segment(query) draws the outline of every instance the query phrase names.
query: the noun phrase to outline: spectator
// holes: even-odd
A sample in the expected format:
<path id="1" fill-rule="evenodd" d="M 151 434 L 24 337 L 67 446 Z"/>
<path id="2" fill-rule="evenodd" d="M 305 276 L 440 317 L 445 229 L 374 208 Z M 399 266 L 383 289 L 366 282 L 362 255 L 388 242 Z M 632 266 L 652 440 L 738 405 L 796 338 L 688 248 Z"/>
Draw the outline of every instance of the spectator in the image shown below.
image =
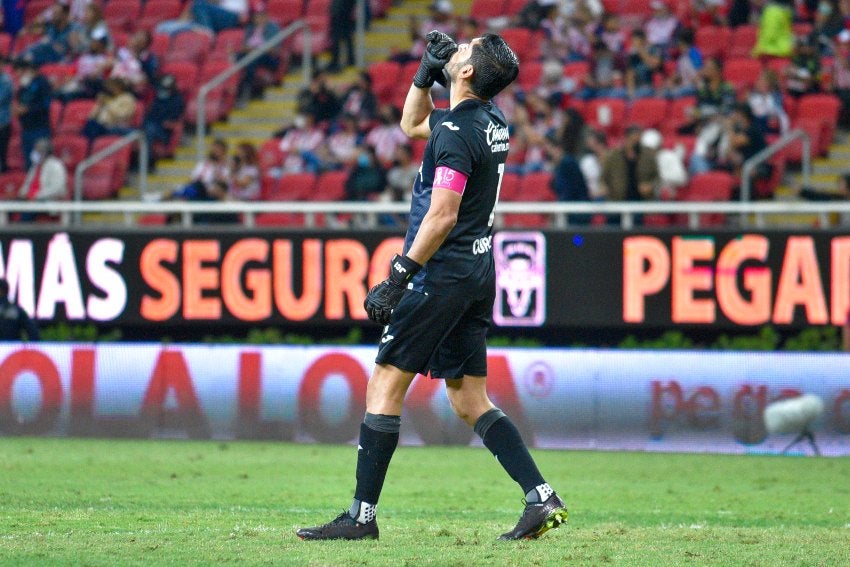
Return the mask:
<path id="1" fill-rule="evenodd" d="M 313 116 L 309 114 L 302 114 L 295 117 L 294 125 L 286 130 L 280 142 L 280 148 L 286 155 L 283 164 L 283 173 L 298 173 L 306 171 L 317 172 L 317 161 L 313 158 L 325 140 L 325 132 L 317 125 Z"/>
<path id="2" fill-rule="evenodd" d="M 413 149 L 408 143 L 397 147 L 393 163 L 386 176 L 387 184 L 382 200 L 390 202 L 409 201 L 413 185 L 418 174 L 420 165 L 413 160 Z"/>
<path id="3" fill-rule="evenodd" d="M 280 32 L 280 28 L 268 15 L 266 6 L 264 2 L 258 2 L 253 5 L 250 23 L 246 26 L 242 50 L 239 52 L 240 57 L 246 55 L 257 48 Z M 260 79 L 258 72 L 261 68 L 269 73 L 276 73 L 280 65 L 280 57 L 272 51 L 265 53 L 245 67 L 239 89 L 240 95 L 243 100 L 249 98 L 260 98 L 263 94 L 265 84 Z"/>
<path id="4" fill-rule="evenodd" d="M 63 161 L 54 155 L 52 143 L 49 138 L 42 138 L 36 142 L 31 158 L 32 164 L 22 185 L 19 190 L 18 197 L 23 200 L 44 202 L 49 201 L 64 200 L 68 198 L 67 170 Z M 21 220 L 28 221 L 35 220 L 35 215 L 31 213 L 23 213 Z"/>
<path id="5" fill-rule="evenodd" d="M 210 30 L 214 33 L 227 29 L 239 27 L 247 21 L 249 9 L 248 0 L 192 0 L 186 8 L 193 22 Z"/>
<path id="6" fill-rule="evenodd" d="M 760 17 L 757 41 L 753 51 L 754 56 L 764 56 L 784 58 L 790 56 L 793 48 L 794 36 L 792 26 L 792 10 L 790 0 L 770 0 L 764 8 Z"/>
<path id="7" fill-rule="evenodd" d="M 528 28 L 532 30 L 537 30 L 541 28 L 545 20 L 553 16 L 553 10 L 557 11 L 559 2 L 556 0 L 529 0 L 520 10 L 513 21 L 515 26 Z"/>
<path id="8" fill-rule="evenodd" d="M 207 200 L 207 190 L 217 181 L 223 182 L 225 188 L 229 186 L 229 169 L 227 161 L 228 145 L 223 139 L 217 138 L 212 143 L 207 157 L 196 165 L 190 176 L 190 182 L 164 196 L 165 200 Z"/>
<path id="9" fill-rule="evenodd" d="M 231 171 L 229 177 L 229 187 L 227 192 L 232 199 L 243 201 L 253 201 L 260 198 L 260 173 L 257 150 L 252 143 L 242 142 L 237 145 L 236 152 L 232 160 Z"/>
<path id="10" fill-rule="evenodd" d="M 335 118 L 340 110 L 340 103 L 336 93 L 327 85 L 328 77 L 326 70 L 319 69 L 315 71 L 308 86 L 299 93 L 297 99 L 297 108 L 299 113 L 309 115 L 318 123 L 329 121 Z"/>
<path id="11" fill-rule="evenodd" d="M 340 71 L 340 48 L 344 46 L 346 54 L 348 66 L 355 65 L 353 35 L 355 27 L 354 23 L 353 12 L 356 4 L 356 0 L 331 0 L 330 11 L 331 60 L 328 70 L 332 72 Z"/>
<path id="12" fill-rule="evenodd" d="M 509 166 L 507 170 L 513 170 L 522 174 L 547 170 L 550 158 L 557 143 L 557 135 L 564 124 L 564 114 L 550 101 L 534 93 L 527 95 L 526 107 L 520 107 L 515 116 L 515 128 L 520 147 L 525 149 L 524 161 L 520 167 Z"/>
<path id="13" fill-rule="evenodd" d="M 40 337 L 38 328 L 36 324 L 22 308 L 9 299 L 9 285 L 6 279 L 0 279 L 0 340 L 5 341 L 20 341 L 22 332 L 26 333 L 28 341 L 38 341 Z"/>
<path id="14" fill-rule="evenodd" d="M 566 126 L 560 131 L 557 163 L 554 169 L 551 184 L 551 188 L 560 201 L 573 202 L 585 202 L 590 200 L 590 192 L 579 162 L 583 137 L 584 123 L 579 113 L 573 109 L 568 109 L 567 114 Z M 591 223 L 591 216 L 586 214 L 570 214 L 567 218 L 570 224 L 586 225 Z"/>
<path id="15" fill-rule="evenodd" d="M 790 63 L 785 69 L 785 89 L 788 94 L 796 98 L 800 97 L 806 94 L 818 92 L 820 83 L 820 58 L 812 36 L 798 38 Z"/>
<path id="16" fill-rule="evenodd" d="M 353 165 L 358 156 L 363 136 L 358 128 L 358 123 L 355 116 L 346 114 L 341 117 L 338 127 L 323 142 L 316 151 L 308 154 L 304 159 L 313 160 L 314 170 L 319 171 L 338 170 Z"/>
<path id="17" fill-rule="evenodd" d="M 143 128 L 149 144 L 156 144 L 169 145 L 174 131 L 179 125 L 185 109 L 185 103 L 182 95 L 177 87 L 174 75 L 164 75 L 159 79 L 153 100 L 148 108 L 143 121 Z M 151 159 L 156 159 L 151 151 Z"/>
<path id="18" fill-rule="evenodd" d="M 98 94 L 96 104 L 84 126 L 82 134 L 91 141 L 98 137 L 108 135 L 123 135 L 132 130 L 132 121 L 136 111 L 137 101 L 124 82 L 119 79 L 108 79 L 104 84 L 104 92 Z"/>
<path id="19" fill-rule="evenodd" d="M 725 154 L 721 154 L 718 165 L 739 177 L 742 164 L 767 147 L 764 134 L 756 123 L 752 111 L 747 103 L 736 105 L 734 110 L 726 122 L 726 128 L 725 135 L 728 139 L 728 143 L 722 145 L 723 150 L 728 148 Z M 756 170 L 753 181 L 769 177 L 772 171 L 770 163 L 764 162 Z"/>
<path id="20" fill-rule="evenodd" d="M 158 73 L 158 62 L 155 56 L 149 51 L 152 40 L 149 30 L 138 30 L 129 38 L 127 46 L 118 49 L 110 72 L 109 77 L 124 80 L 136 95 L 143 96 L 148 90 L 148 86 L 155 86 Z"/>
<path id="21" fill-rule="evenodd" d="M 362 201 L 373 200 L 386 188 L 386 174 L 373 148 L 368 145 L 362 146 L 355 165 L 350 172 L 345 184 L 346 199 L 350 201 Z"/>
<path id="22" fill-rule="evenodd" d="M 675 71 L 669 75 L 666 82 L 668 96 L 675 98 L 693 96 L 696 92 L 700 72 L 704 64 L 702 53 L 695 45 L 695 39 L 694 30 L 685 27 L 678 35 L 678 48 L 679 54 L 676 60 Z"/>
<path id="23" fill-rule="evenodd" d="M 621 58 L 602 41 L 596 41 L 593 45 L 590 67 L 590 71 L 585 78 L 585 86 L 579 93 L 578 97 L 585 100 L 600 97 L 627 98 L 627 93 L 624 82 L 624 70 Z"/>
<path id="24" fill-rule="evenodd" d="M 656 189 L 656 196 L 661 199 L 671 200 L 675 199 L 679 188 L 685 186 L 688 182 L 687 170 L 684 162 L 685 150 L 682 146 L 672 149 L 662 147 L 663 139 L 661 133 L 654 129 L 647 129 L 641 133 L 641 145 L 655 152 L 657 166 L 659 174 L 659 183 Z"/>
<path id="25" fill-rule="evenodd" d="M 383 164 L 387 164 L 391 162 L 398 146 L 408 143 L 408 138 L 401 129 L 400 125 L 401 111 L 392 104 L 387 103 L 380 106 L 378 116 L 380 123 L 369 131 L 365 139 L 366 143 L 373 147 L 379 161 Z"/>
<path id="26" fill-rule="evenodd" d="M 204 202 L 225 202 L 233 199 L 233 195 L 228 192 L 229 187 L 227 181 L 220 179 L 216 179 L 200 193 L 192 200 Z M 193 215 L 193 222 L 199 224 L 235 224 L 239 222 L 239 215 L 235 213 L 201 213 Z"/>
<path id="27" fill-rule="evenodd" d="M 377 98 L 372 90 L 372 81 L 369 73 L 365 71 L 361 71 L 357 75 L 354 82 L 344 93 L 341 98 L 341 111 L 346 114 L 356 117 L 359 129 L 365 128 L 376 116 L 378 104 Z"/>
<path id="28" fill-rule="evenodd" d="M 839 119 L 839 124 L 843 127 L 850 125 L 850 30 L 845 30 L 838 34 L 833 50 L 835 54 L 829 89 L 840 98 L 842 104 Z"/>
<path id="29" fill-rule="evenodd" d="M 79 39 L 79 45 L 73 47 L 77 53 L 83 53 L 88 51 L 90 41 L 104 41 L 108 50 L 112 47 L 112 40 L 109 28 L 107 23 L 103 17 L 102 9 L 99 3 L 92 2 L 85 6 L 82 22 L 82 29 L 80 33 L 75 36 Z"/>
<path id="30" fill-rule="evenodd" d="M 30 156 L 37 140 L 51 137 L 49 111 L 52 98 L 51 87 L 47 79 L 39 73 L 31 57 L 26 57 L 15 60 L 14 68 L 18 76 L 18 88 L 15 102 L 12 107 L 14 113 L 18 118 L 21 130 L 21 143 L 25 161 L 25 167 L 29 168 L 32 164 Z"/>
<path id="31" fill-rule="evenodd" d="M 105 37 L 97 37 L 88 42 L 87 51 L 77 59 L 75 76 L 57 90 L 56 96 L 66 102 L 70 100 L 81 98 L 94 98 L 102 90 L 104 78 L 111 68 L 112 62 L 107 50 L 107 41 Z"/>
<path id="32" fill-rule="evenodd" d="M 638 201 L 653 200 L 659 179 L 659 174 L 655 152 L 640 143 L 642 131 L 639 126 L 629 126 L 626 131 L 624 140 L 621 146 L 609 152 L 604 161 L 600 181 L 600 191 L 608 195 L 609 200 L 616 201 Z M 640 224 L 640 219 L 636 219 L 636 224 Z"/>
<path id="33" fill-rule="evenodd" d="M 457 27 L 453 11 L 453 6 L 451 0 L 435 0 L 429 7 L 429 16 L 421 21 L 413 15 L 410 19 L 409 28 L 412 46 L 408 53 L 394 55 L 392 59 L 403 63 L 409 61 L 419 61 L 424 52 L 426 43 L 425 38 L 430 31 L 435 30 L 442 32 L 452 37 L 457 36 Z"/>
<path id="34" fill-rule="evenodd" d="M 724 80 L 722 76 L 722 68 L 718 59 L 712 58 L 705 61 L 697 82 L 696 99 L 696 105 L 689 114 L 685 123 L 679 129 L 680 133 L 691 134 L 700 132 L 704 126 L 725 115 L 730 111 L 736 100 L 736 94 L 733 86 Z"/>
<path id="35" fill-rule="evenodd" d="M 731 4 L 729 7 L 727 17 L 727 22 L 730 27 L 736 27 L 755 23 L 754 21 L 756 13 L 750 0 L 732 0 Z"/>
<path id="36" fill-rule="evenodd" d="M 775 72 L 766 68 L 760 75 L 747 97 L 747 102 L 753 115 L 754 123 L 763 134 L 784 134 L 789 130 L 790 120 L 784 109 L 782 95 Z"/>
<path id="37" fill-rule="evenodd" d="M 824 45 L 829 46 L 845 28 L 844 16 L 839 0 L 821 0 L 817 5 L 814 21 L 813 34 L 817 39 L 818 43 Z"/>
<path id="38" fill-rule="evenodd" d="M 597 33 L 598 39 L 603 42 L 610 52 L 616 54 L 620 53 L 624 50 L 627 38 L 626 31 L 622 28 L 619 16 L 613 13 L 607 13 L 604 17 L 600 28 Z"/>
<path id="39" fill-rule="evenodd" d="M 647 43 L 646 36 L 642 30 L 636 30 L 632 32 L 630 49 L 626 60 L 625 81 L 628 94 L 631 99 L 649 97 L 655 95 L 653 77 L 655 72 L 661 70 L 662 57 L 657 47 Z"/>
<path id="40" fill-rule="evenodd" d="M 653 12 L 651 17 L 644 25 L 645 38 L 649 45 L 664 59 L 673 46 L 675 37 L 680 25 L 678 18 L 671 11 L 667 0 L 651 0 L 650 5 Z"/>
<path id="41" fill-rule="evenodd" d="M 589 198 L 594 201 L 604 201 L 607 197 L 607 193 L 601 183 L 602 164 L 604 163 L 608 150 L 606 135 L 601 131 L 593 129 L 588 129 L 585 134 L 584 153 L 579 161 L 579 165 L 588 189 Z"/>
<path id="42" fill-rule="evenodd" d="M 0 68 L 0 173 L 7 171 L 8 167 L 7 156 L 11 133 L 12 106 L 14 99 L 14 84 L 12 79 L 5 69 Z"/>
<path id="43" fill-rule="evenodd" d="M 78 35 L 81 31 L 81 27 L 71 21 L 69 10 L 69 5 L 58 2 L 50 9 L 49 20 L 44 23 L 37 21 L 30 30 L 31 33 L 37 33 L 38 28 L 42 28 L 43 36 L 41 40 L 27 48 L 23 53 L 31 55 L 36 65 L 41 65 L 47 63 L 54 63 L 71 59 L 74 55 L 74 45 L 79 43 Z"/>

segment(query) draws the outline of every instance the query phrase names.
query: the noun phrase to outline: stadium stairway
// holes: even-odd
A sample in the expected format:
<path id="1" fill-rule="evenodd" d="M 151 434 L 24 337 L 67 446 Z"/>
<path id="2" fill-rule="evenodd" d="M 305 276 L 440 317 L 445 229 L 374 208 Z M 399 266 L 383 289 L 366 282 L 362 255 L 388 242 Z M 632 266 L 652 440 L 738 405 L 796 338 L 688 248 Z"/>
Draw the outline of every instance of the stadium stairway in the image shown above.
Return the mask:
<path id="1" fill-rule="evenodd" d="M 233 149 L 241 140 L 253 143 L 258 147 L 295 114 L 297 94 L 303 85 L 300 67 L 291 67 L 281 85 L 267 88 L 263 99 L 251 101 L 241 108 L 233 109 L 226 122 L 219 122 L 211 125 L 207 142 L 216 137 L 223 137 Z M 411 16 L 421 16 L 427 13 L 431 0 L 405 0 L 390 7 L 384 18 L 373 20 L 365 36 L 365 56 L 366 64 L 387 59 L 393 52 L 410 49 L 409 24 Z M 184 184 L 196 162 L 195 138 L 192 132 L 188 132 L 173 159 L 159 160 L 155 171 L 148 176 L 148 191 L 162 193 Z M 334 85 L 350 84 L 360 69 L 349 67 L 338 74 L 332 76 L 330 82 Z M 118 195 L 124 199 L 136 199 L 140 197 L 134 177 L 129 184 Z M 455 11 L 459 14 L 468 14 L 472 0 L 454 0 Z M 325 53 L 318 57 L 318 65 L 327 64 L 329 55 Z"/>

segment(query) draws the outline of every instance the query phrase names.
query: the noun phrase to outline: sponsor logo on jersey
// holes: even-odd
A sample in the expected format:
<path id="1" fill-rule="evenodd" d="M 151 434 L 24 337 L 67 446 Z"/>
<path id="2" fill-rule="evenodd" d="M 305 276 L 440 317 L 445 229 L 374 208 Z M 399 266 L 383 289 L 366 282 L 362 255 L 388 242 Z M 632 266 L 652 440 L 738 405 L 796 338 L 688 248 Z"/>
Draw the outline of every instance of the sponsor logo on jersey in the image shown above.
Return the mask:
<path id="1" fill-rule="evenodd" d="M 485 237 L 481 237 L 473 241 L 472 251 L 474 256 L 475 255 L 485 254 L 491 251 L 492 245 L 492 236 L 487 236 Z"/>
<path id="2" fill-rule="evenodd" d="M 489 122 L 485 131 L 487 143 L 490 147 L 492 153 L 507 151 L 509 150 L 509 134 L 507 126 L 497 126 L 494 122 Z"/>
<path id="3" fill-rule="evenodd" d="M 459 126 L 455 126 L 452 121 L 447 121 L 440 124 L 444 126 L 445 126 L 450 130 L 455 131 L 459 131 Z"/>

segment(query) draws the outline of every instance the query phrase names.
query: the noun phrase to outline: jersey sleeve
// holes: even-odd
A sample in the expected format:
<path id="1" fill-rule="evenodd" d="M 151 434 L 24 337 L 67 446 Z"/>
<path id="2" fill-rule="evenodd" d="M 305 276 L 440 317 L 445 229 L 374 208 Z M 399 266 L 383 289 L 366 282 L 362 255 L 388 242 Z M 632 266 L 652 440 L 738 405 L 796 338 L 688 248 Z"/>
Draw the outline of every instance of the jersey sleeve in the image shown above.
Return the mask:
<path id="1" fill-rule="evenodd" d="M 429 116 L 429 126 L 432 131 L 436 129 L 436 128 L 449 113 L 449 109 L 434 109 Z"/>
<path id="2" fill-rule="evenodd" d="M 474 158 L 472 148 L 467 137 L 474 136 L 474 132 L 464 132 L 462 128 L 451 122 L 439 122 L 432 132 L 435 166 L 446 166 L 469 177 L 472 172 Z"/>

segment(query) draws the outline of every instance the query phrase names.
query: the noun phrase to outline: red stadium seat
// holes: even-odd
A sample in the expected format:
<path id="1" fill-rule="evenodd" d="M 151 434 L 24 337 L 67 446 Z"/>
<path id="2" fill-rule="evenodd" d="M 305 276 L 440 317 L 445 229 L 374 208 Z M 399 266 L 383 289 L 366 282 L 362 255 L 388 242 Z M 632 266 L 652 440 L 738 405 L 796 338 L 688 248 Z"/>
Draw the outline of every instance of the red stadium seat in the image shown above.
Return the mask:
<path id="1" fill-rule="evenodd" d="M 302 16 L 304 11 L 304 0 L 268 0 L 267 5 L 267 11 L 269 18 L 273 20 L 282 27 L 288 25 Z"/>
<path id="2" fill-rule="evenodd" d="M 18 198 L 18 192 L 25 180 L 26 176 L 26 172 L 20 171 L 9 171 L 0 173 L 0 200 L 14 200 Z"/>
<path id="3" fill-rule="evenodd" d="M 590 72 L 590 64 L 585 61 L 578 61 L 564 64 L 563 73 L 565 77 L 573 79 L 576 83 L 576 88 L 579 88 L 584 85 L 586 79 Z"/>
<path id="4" fill-rule="evenodd" d="M 152 30 L 159 22 L 178 18 L 183 8 L 183 6 L 180 0 L 147 0 L 144 5 L 136 23 L 136 29 L 148 29 Z"/>
<path id="5" fill-rule="evenodd" d="M 677 198 L 682 201 L 699 202 L 729 202 L 734 188 L 737 182 L 735 177 L 725 172 L 712 171 L 694 175 L 687 186 L 679 190 Z M 719 213 L 700 214 L 699 222 L 700 226 L 723 226 L 725 222 L 725 214 Z"/>
<path id="6" fill-rule="evenodd" d="M 543 71 L 542 63 L 538 61 L 528 61 L 521 64 L 519 74 L 517 78 L 517 82 L 521 88 L 527 91 L 532 91 L 540 84 Z"/>
<path id="7" fill-rule="evenodd" d="M 280 148 L 280 139 L 270 139 L 263 142 L 258 151 L 258 164 L 262 175 L 267 175 L 270 169 L 282 167 L 285 156 L 285 154 Z"/>
<path id="8" fill-rule="evenodd" d="M 499 200 L 507 202 L 516 201 L 521 201 L 520 195 L 521 177 L 518 173 L 507 172 L 503 174 L 499 195 Z"/>
<path id="9" fill-rule="evenodd" d="M 139 0 L 110 0 L 103 4 L 103 16 L 109 27 L 111 32 L 120 31 L 130 31 L 134 29 L 141 11 L 141 4 Z"/>
<path id="10" fill-rule="evenodd" d="M 93 164 L 83 172 L 83 198 L 86 200 L 94 200 L 111 199 L 117 194 L 113 186 L 113 180 L 115 165 L 115 160 L 107 158 Z"/>
<path id="11" fill-rule="evenodd" d="M 402 67 L 399 63 L 392 61 L 378 61 L 370 64 L 367 71 L 372 82 L 372 91 L 381 103 L 390 102 L 395 91 L 401 83 L 408 84 L 400 79 L 400 75 Z"/>
<path id="12" fill-rule="evenodd" d="M 162 33 L 152 33 L 151 39 L 150 52 L 154 55 L 161 61 L 166 55 L 169 49 L 171 41 L 171 37 L 169 35 Z"/>
<path id="13" fill-rule="evenodd" d="M 81 134 L 83 126 L 91 114 L 95 106 L 95 101 L 85 99 L 71 100 L 66 104 L 62 113 L 62 119 L 58 126 L 56 133 L 58 135 L 77 135 Z"/>
<path id="14" fill-rule="evenodd" d="M 207 53 L 211 48 L 212 39 L 208 34 L 201 32 L 188 31 L 177 34 L 172 39 L 168 50 L 164 57 L 163 64 L 174 62 L 190 62 L 198 66 L 202 65 L 206 57 Z"/>
<path id="15" fill-rule="evenodd" d="M 696 106 L 696 97 L 683 97 L 672 100 L 668 108 L 668 115 L 667 119 L 662 126 L 662 132 L 666 135 L 672 135 L 677 133 L 679 128 L 688 123 L 690 114 Z"/>
<path id="16" fill-rule="evenodd" d="M 270 186 L 262 197 L 264 200 L 279 201 L 287 201 L 310 200 L 312 196 L 316 182 L 316 176 L 311 173 L 299 173 L 286 175 L 277 180 Z"/>
<path id="17" fill-rule="evenodd" d="M 535 172 L 526 174 L 520 179 L 519 199 L 523 201 L 529 201 L 544 202 L 556 200 L 556 196 L 551 188 L 552 174 L 549 172 Z"/>
<path id="18" fill-rule="evenodd" d="M 726 59 L 739 58 L 747 58 L 752 57 L 752 51 L 756 43 L 758 34 L 758 28 L 754 25 L 742 25 L 732 29 L 731 36 L 725 52 Z"/>
<path id="19" fill-rule="evenodd" d="M 602 130 L 611 138 L 619 137 L 623 132 L 625 128 L 626 108 L 626 104 L 622 99 L 614 98 L 597 98 L 587 102 L 584 109 L 583 115 L 586 121 L 595 128 Z"/>
<path id="20" fill-rule="evenodd" d="M 841 107 L 840 99 L 834 95 L 826 94 L 812 94 L 803 96 L 797 102 L 796 113 L 796 120 L 820 120 L 822 125 L 822 133 L 817 150 L 820 155 L 826 155 L 834 138 Z"/>
<path id="21" fill-rule="evenodd" d="M 632 102 L 628 110 L 626 121 L 627 124 L 635 124 L 645 128 L 654 128 L 659 129 L 667 119 L 669 104 L 666 98 L 641 98 Z"/>
<path id="22" fill-rule="evenodd" d="M 513 16 L 519 13 L 522 8 L 528 3 L 528 0 L 505 0 L 504 7 L 504 14 L 508 16 Z"/>
<path id="23" fill-rule="evenodd" d="M 87 155 L 89 143 L 87 138 L 80 135 L 60 135 L 53 138 L 54 154 L 64 162 L 69 173 L 73 174 L 77 166 Z"/>
<path id="24" fill-rule="evenodd" d="M 349 173 L 346 169 L 338 171 L 331 171 L 320 174 L 317 180 L 312 196 L 310 200 L 315 201 L 322 201 L 327 202 L 342 201 L 346 198 L 345 186 Z"/>
<path id="25" fill-rule="evenodd" d="M 330 10 L 331 0 L 308 0 L 305 2 L 304 15 L 307 18 L 315 16 L 319 16 L 323 17 L 328 15 Z"/>
<path id="26" fill-rule="evenodd" d="M 738 58 L 736 59 L 727 59 L 723 65 L 723 78 L 734 86 L 736 90 L 745 90 L 753 86 L 762 72 L 763 68 L 761 62 L 755 59 L 747 58 Z"/>
<path id="27" fill-rule="evenodd" d="M 7 58 L 11 55 L 13 39 L 11 35 L 7 32 L 0 32 L 0 56 Z"/>
<path id="28" fill-rule="evenodd" d="M 723 58 L 725 51 L 728 47 L 731 36 L 731 28 L 716 26 L 701 26 L 696 29 L 695 38 L 695 45 L 700 51 L 705 58 Z"/>
<path id="29" fill-rule="evenodd" d="M 169 74 L 175 77 L 177 87 L 187 101 L 194 94 L 199 86 L 197 81 L 199 70 L 197 65 L 184 61 L 182 62 L 176 62 L 166 63 L 162 65 L 161 70 L 162 74 Z"/>

